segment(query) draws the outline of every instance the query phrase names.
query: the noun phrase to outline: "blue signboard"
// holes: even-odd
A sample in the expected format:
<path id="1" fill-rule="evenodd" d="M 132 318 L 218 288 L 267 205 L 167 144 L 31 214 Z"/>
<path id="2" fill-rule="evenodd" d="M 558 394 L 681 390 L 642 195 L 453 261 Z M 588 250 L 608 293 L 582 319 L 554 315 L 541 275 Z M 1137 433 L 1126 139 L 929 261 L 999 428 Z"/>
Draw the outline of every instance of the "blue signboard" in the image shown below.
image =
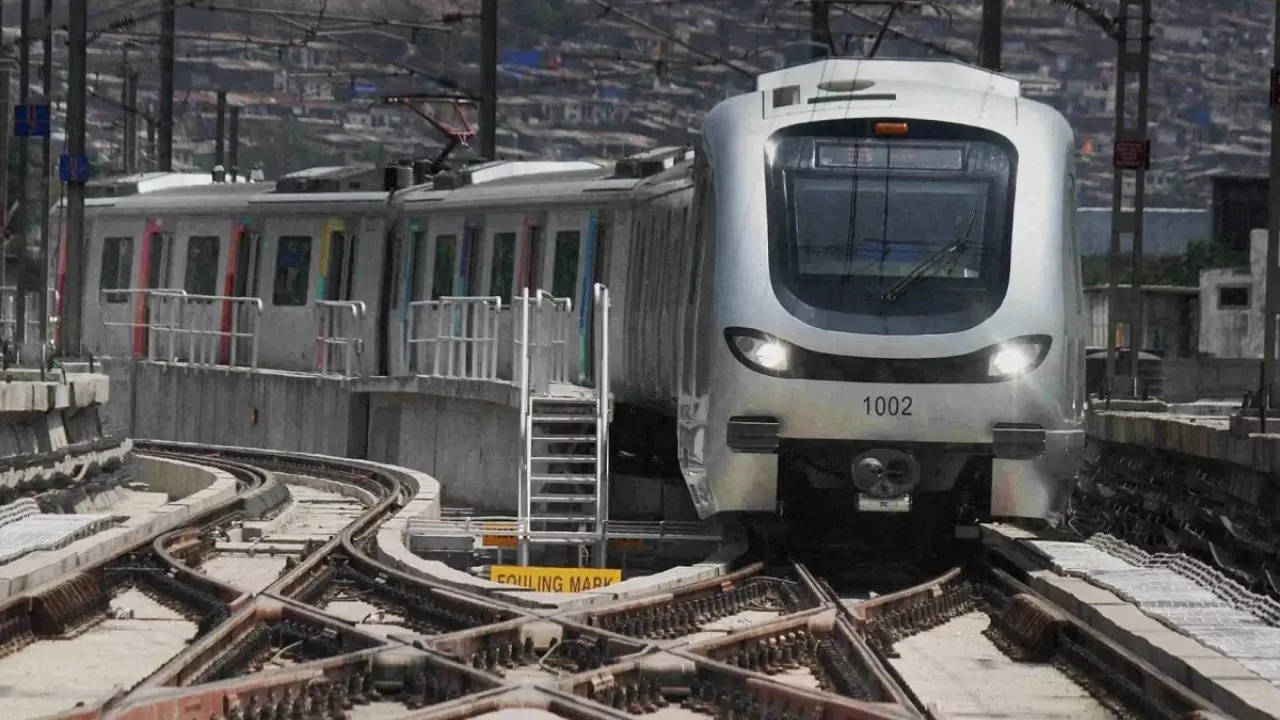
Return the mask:
<path id="1" fill-rule="evenodd" d="M 354 91 L 359 94 L 371 94 L 376 92 L 377 88 L 374 83 L 365 81 L 356 81 L 353 86 Z"/>
<path id="2" fill-rule="evenodd" d="M 504 51 L 501 55 L 501 64 L 506 65 L 512 65 L 524 67 L 535 68 L 543 66 L 543 51 L 539 49 L 526 50 Z"/>
<path id="3" fill-rule="evenodd" d="M 50 133 L 50 119 L 49 106 L 45 104 L 28 104 L 14 106 L 14 135 L 18 137 L 48 137 Z"/>
<path id="4" fill-rule="evenodd" d="M 62 154 L 59 158 L 59 177 L 62 182 L 74 182 L 82 184 L 89 180 L 90 172 L 89 158 L 84 155 L 73 156 L 68 154 Z"/>

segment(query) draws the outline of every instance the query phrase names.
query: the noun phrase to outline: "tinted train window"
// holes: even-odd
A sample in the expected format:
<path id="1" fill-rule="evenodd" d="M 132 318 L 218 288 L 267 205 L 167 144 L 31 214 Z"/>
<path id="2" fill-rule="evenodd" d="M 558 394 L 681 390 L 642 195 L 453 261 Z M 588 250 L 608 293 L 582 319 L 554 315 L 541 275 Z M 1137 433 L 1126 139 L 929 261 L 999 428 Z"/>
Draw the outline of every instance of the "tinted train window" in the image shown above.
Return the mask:
<path id="1" fill-rule="evenodd" d="M 306 305 L 309 282 L 312 239 L 305 236 L 281 236 L 278 241 L 273 298 L 274 305 Z"/>
<path id="2" fill-rule="evenodd" d="M 432 300 L 453 295 L 453 288 L 456 246 L 457 240 L 455 235 L 439 235 L 436 239 L 432 286 Z"/>
<path id="3" fill-rule="evenodd" d="M 414 231 L 411 235 L 411 262 L 410 266 L 411 276 L 411 288 L 410 301 L 417 301 L 423 299 L 424 287 L 426 276 L 426 234 L 421 231 Z"/>
<path id="4" fill-rule="evenodd" d="M 217 268 L 220 238 L 213 236 L 200 236 L 188 238 L 187 254 L 185 271 L 184 288 L 190 295 L 217 295 Z"/>
<path id="5" fill-rule="evenodd" d="M 490 270 L 490 288 L 489 295 L 502 297 L 503 302 L 510 303 L 512 292 L 516 233 L 496 233 L 494 237 L 494 244 Z"/>
<path id="6" fill-rule="evenodd" d="M 552 294 L 556 297 L 572 297 L 577 278 L 580 240 L 580 233 L 576 231 L 561 231 L 556 234 L 552 286 Z"/>
<path id="7" fill-rule="evenodd" d="M 948 333 L 974 326 L 989 317 L 1001 303 L 1007 290 L 1015 152 L 1007 140 L 989 131 L 946 123 L 911 121 L 906 137 L 876 138 L 868 120 L 847 120 L 786 127 L 772 138 L 768 170 L 770 267 L 774 290 L 791 313 L 813 325 L 827 329 L 880 334 Z"/>
<path id="8" fill-rule="evenodd" d="M 132 237 L 112 237 L 104 238 L 100 272 L 100 290 L 130 289 L 132 263 L 133 241 Z M 105 302 L 120 303 L 127 301 L 127 293 L 111 293 L 105 296 Z"/>

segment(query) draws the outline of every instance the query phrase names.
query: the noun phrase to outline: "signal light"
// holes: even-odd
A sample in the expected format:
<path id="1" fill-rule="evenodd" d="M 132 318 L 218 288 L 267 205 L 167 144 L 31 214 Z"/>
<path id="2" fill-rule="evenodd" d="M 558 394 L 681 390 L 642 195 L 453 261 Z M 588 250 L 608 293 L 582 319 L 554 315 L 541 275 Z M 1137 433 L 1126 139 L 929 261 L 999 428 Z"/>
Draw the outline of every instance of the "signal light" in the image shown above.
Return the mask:
<path id="1" fill-rule="evenodd" d="M 876 122 L 873 127 L 875 134 L 882 136 L 904 136 L 908 134 L 909 128 L 907 122 Z"/>

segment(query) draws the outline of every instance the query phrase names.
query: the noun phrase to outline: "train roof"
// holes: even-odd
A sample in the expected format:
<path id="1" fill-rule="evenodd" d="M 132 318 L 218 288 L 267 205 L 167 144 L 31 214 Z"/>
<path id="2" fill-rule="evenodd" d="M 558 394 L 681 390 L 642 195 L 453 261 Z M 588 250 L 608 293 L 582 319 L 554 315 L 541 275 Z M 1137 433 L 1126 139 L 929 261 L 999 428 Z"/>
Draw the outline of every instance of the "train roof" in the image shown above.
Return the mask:
<path id="1" fill-rule="evenodd" d="M 828 58 L 763 74 L 757 77 L 757 91 L 780 91 L 793 88 L 798 90 L 797 103 L 811 105 L 821 103 L 834 96 L 865 92 L 871 94 L 890 93 L 898 89 L 922 86 L 993 94 L 1009 98 L 1019 98 L 1021 89 L 1018 79 L 989 70 L 951 60 L 906 60 L 863 58 Z"/>

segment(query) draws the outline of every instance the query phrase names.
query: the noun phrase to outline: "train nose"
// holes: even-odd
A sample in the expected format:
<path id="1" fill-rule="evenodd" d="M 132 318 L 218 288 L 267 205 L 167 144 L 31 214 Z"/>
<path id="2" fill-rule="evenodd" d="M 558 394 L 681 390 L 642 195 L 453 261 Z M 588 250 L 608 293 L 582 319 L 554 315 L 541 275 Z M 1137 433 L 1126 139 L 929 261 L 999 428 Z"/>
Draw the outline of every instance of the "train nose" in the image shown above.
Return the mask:
<path id="1" fill-rule="evenodd" d="M 886 448 L 870 450 L 856 457 L 852 464 L 853 482 L 860 491 L 876 498 L 890 498 L 900 496 L 909 491 L 917 484 L 919 477 L 919 463 L 909 454 L 899 450 Z"/>

